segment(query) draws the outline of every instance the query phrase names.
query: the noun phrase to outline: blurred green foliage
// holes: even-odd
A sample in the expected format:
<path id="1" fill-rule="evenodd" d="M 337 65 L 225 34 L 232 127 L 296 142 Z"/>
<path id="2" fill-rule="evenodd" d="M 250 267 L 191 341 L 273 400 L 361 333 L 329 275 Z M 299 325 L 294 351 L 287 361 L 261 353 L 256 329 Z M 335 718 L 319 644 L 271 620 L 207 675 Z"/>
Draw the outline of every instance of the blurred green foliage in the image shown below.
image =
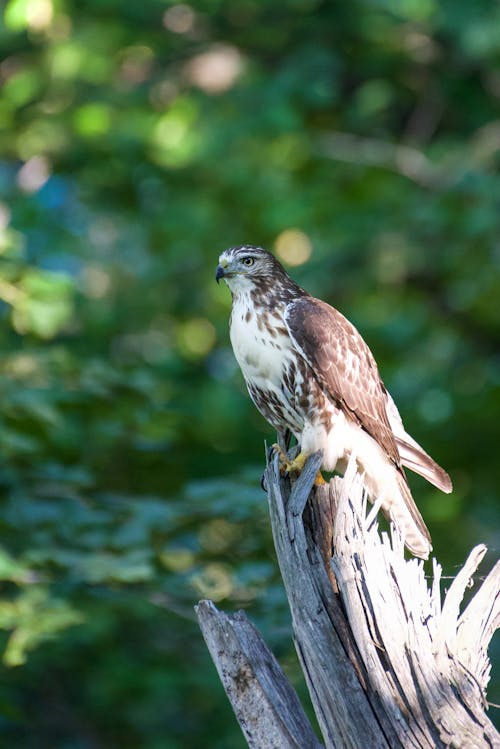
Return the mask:
<path id="1" fill-rule="evenodd" d="M 162 0 L 7 0 L 0 30 L 0 343 L 0 423 L 0 638 L 4 657 L 0 685 L 0 742 L 5 746 L 67 749 L 240 747 L 244 744 L 195 625 L 191 606 L 208 595 L 227 608 L 246 606 L 300 688 L 300 672 L 291 652 L 286 604 L 277 572 L 259 477 L 264 459 L 263 439 L 274 437 L 247 399 L 228 344 L 229 293 L 212 282 L 217 256 L 226 246 L 248 242 L 275 248 L 306 288 L 336 305 L 356 323 L 371 346 L 410 431 L 452 473 L 456 491 L 446 498 L 418 479 L 412 482 L 446 576 L 453 575 L 474 543 L 487 543 L 491 562 L 498 554 L 498 488 L 500 232 L 499 10 L 486 1 L 359 0 L 349 3 L 321 0 L 207 0 L 178 4 Z M 498 673 L 488 696 L 499 703 Z"/>

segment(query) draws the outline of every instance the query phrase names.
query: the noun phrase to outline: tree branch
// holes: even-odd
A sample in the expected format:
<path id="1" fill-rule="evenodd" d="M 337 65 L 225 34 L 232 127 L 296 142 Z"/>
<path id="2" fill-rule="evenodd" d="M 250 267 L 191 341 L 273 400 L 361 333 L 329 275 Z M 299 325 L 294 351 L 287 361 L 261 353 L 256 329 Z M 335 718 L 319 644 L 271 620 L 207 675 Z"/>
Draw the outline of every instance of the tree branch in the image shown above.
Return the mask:
<path id="1" fill-rule="evenodd" d="M 230 616 L 218 611 L 212 601 L 201 601 L 196 608 L 202 632 L 223 684 L 249 746 L 253 749 L 272 747 L 287 749 L 322 749 L 313 731 L 296 694 L 283 673 L 278 663 L 258 632 L 242 611 Z"/>

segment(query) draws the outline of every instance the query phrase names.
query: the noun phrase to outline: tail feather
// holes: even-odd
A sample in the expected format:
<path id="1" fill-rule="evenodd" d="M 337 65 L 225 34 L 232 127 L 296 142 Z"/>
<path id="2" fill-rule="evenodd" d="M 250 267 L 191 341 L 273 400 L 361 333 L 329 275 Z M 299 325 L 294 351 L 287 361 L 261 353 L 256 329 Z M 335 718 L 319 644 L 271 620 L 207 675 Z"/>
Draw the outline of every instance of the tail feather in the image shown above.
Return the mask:
<path id="1" fill-rule="evenodd" d="M 358 430 L 356 434 L 357 445 L 356 458 L 359 471 L 364 473 L 366 490 L 371 501 L 381 500 L 381 509 L 388 520 L 393 522 L 404 537 L 406 546 L 414 555 L 427 559 L 432 549 L 430 534 L 414 501 L 403 470 L 390 460 L 380 446 L 368 433 Z"/>
<path id="2" fill-rule="evenodd" d="M 412 554 L 426 560 L 432 550 L 431 537 L 429 532 L 412 496 L 404 474 L 398 471 L 397 482 L 399 491 L 382 502 L 382 509 L 388 520 L 392 521 L 404 536 L 405 544 Z"/>

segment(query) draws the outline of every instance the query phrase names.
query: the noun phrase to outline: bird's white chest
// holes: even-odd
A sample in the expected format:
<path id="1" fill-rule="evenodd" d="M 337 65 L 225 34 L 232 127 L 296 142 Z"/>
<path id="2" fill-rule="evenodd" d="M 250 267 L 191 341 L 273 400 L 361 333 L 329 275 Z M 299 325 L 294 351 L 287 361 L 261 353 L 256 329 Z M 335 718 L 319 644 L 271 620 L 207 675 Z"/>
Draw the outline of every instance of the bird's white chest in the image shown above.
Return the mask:
<path id="1" fill-rule="evenodd" d="M 233 304 L 230 328 L 230 337 L 235 356 L 246 380 L 281 387 L 283 370 L 288 360 L 291 349 L 290 339 L 286 331 L 282 316 L 279 312 L 258 314 L 252 305 L 248 304 L 245 298 Z"/>

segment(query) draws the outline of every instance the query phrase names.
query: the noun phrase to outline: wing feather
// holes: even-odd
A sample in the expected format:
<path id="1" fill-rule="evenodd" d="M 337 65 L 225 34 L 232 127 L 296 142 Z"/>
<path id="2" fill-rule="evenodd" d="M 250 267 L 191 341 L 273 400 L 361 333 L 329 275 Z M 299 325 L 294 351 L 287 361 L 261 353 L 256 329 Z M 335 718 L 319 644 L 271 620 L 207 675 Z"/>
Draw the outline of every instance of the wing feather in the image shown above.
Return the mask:
<path id="1" fill-rule="evenodd" d="M 321 300 L 306 296 L 289 303 L 285 311 L 285 320 L 293 345 L 311 368 L 320 384 L 333 400 L 370 434 L 384 450 L 390 459 L 400 468 L 401 464 L 399 452 L 386 411 L 386 392 L 378 371 L 373 355 L 357 330 L 342 314 Z"/>

